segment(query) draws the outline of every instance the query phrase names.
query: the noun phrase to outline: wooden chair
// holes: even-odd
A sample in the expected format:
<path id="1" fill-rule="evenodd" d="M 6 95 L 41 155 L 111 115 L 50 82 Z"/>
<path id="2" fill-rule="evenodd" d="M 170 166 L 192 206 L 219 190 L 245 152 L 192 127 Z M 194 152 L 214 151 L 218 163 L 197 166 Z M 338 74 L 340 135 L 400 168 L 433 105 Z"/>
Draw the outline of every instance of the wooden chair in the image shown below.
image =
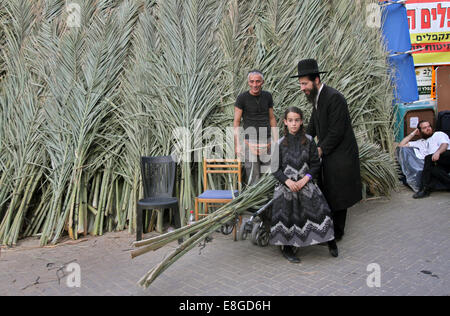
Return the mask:
<path id="1" fill-rule="evenodd" d="M 200 216 L 208 216 L 208 204 L 225 204 L 231 201 L 235 197 L 237 196 L 241 187 L 242 178 L 241 171 L 241 162 L 237 159 L 203 159 L 203 173 L 204 191 L 199 196 L 195 198 L 195 220 L 198 221 Z M 208 190 L 208 174 L 237 174 L 238 190 Z M 204 203 L 204 213 L 199 213 L 199 203 Z M 236 240 L 236 228 L 234 228 L 234 234 Z"/>

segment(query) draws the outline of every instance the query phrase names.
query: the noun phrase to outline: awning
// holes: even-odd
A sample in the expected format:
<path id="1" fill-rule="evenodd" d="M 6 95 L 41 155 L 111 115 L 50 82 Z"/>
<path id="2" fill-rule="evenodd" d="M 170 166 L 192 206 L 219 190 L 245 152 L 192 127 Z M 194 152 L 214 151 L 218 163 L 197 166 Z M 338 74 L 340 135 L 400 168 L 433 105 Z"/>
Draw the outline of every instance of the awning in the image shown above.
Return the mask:
<path id="1" fill-rule="evenodd" d="M 395 98 L 394 103 L 406 103 L 415 101 L 419 98 L 413 58 L 411 54 L 412 49 L 408 23 L 407 12 L 404 4 L 397 4 L 398 1 L 389 1 L 382 5 L 382 23 L 381 27 L 387 49 L 390 54 L 389 61 L 395 86 L 394 94 Z"/>

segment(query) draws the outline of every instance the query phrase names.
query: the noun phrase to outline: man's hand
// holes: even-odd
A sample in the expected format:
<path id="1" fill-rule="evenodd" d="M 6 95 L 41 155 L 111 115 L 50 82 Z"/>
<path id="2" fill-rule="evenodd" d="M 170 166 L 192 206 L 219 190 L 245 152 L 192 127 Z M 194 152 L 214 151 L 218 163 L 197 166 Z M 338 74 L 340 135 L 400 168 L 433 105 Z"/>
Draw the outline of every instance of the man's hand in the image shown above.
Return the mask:
<path id="1" fill-rule="evenodd" d="M 440 159 L 440 155 L 446 152 L 448 148 L 449 145 L 446 143 L 442 143 L 439 147 L 437 151 L 432 155 L 432 161 L 435 162 L 439 160 Z"/>
<path id="2" fill-rule="evenodd" d="M 235 147 L 235 152 L 237 157 L 241 157 L 242 155 L 242 146 L 241 148 L 240 144 L 236 144 Z"/>
<path id="3" fill-rule="evenodd" d="M 270 149 L 271 145 L 270 143 L 266 144 L 250 144 L 250 143 L 246 145 L 248 145 L 251 152 L 255 155 L 267 154 L 269 149 Z"/>
<path id="4" fill-rule="evenodd" d="M 249 149 L 250 151 L 253 155 L 257 155 L 261 154 L 259 152 L 259 148 L 257 144 L 249 144 L 251 143 L 247 144 L 248 147 L 249 145 Z"/>
<path id="5" fill-rule="evenodd" d="M 432 161 L 435 162 L 439 160 L 440 159 L 440 155 L 439 151 L 436 151 L 432 156 Z"/>
<path id="6" fill-rule="evenodd" d="M 322 158 L 323 152 L 321 148 L 319 147 L 317 147 L 318 151 L 319 158 Z"/>
<path id="7" fill-rule="evenodd" d="M 398 145 L 400 147 L 407 147 L 409 146 L 409 142 L 416 136 L 420 136 L 420 131 L 417 127 L 413 132 L 407 135 Z"/>

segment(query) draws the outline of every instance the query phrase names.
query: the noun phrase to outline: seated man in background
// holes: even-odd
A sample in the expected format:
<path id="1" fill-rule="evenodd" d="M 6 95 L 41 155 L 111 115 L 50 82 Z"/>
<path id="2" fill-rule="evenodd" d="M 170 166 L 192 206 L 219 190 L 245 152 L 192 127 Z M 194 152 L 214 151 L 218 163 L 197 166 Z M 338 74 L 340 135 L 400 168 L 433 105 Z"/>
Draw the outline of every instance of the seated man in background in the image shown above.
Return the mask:
<path id="1" fill-rule="evenodd" d="M 420 121 L 418 124 L 417 129 L 403 139 L 399 144 L 400 147 L 414 147 L 417 157 L 424 160 L 424 168 L 422 174 L 422 182 L 420 191 L 414 194 L 412 198 L 423 198 L 429 196 L 433 186 L 433 182 L 437 180 L 450 189 L 450 150 L 449 145 L 450 143 L 448 135 L 442 132 L 433 132 L 431 125 L 428 121 Z M 410 141 L 416 135 L 421 137 L 421 139 L 414 141 Z"/>

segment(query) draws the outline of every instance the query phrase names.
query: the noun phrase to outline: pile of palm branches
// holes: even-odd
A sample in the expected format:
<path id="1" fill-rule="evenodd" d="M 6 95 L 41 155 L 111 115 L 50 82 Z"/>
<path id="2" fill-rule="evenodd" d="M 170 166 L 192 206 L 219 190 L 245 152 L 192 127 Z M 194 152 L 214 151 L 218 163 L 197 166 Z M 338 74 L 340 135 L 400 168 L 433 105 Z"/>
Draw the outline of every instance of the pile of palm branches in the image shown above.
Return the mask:
<path id="1" fill-rule="evenodd" d="M 250 207 L 257 208 L 262 207 L 269 199 L 273 191 L 276 181 L 271 175 L 265 175 L 255 184 L 247 190 L 227 204 L 223 206 L 210 215 L 205 217 L 194 223 L 168 233 L 142 241 L 138 241 L 134 243 L 134 247 L 140 247 L 140 249 L 133 251 L 131 255 L 133 258 L 158 249 L 167 244 L 185 237 L 185 241 L 160 263 L 145 274 L 138 283 L 142 286 L 147 287 L 165 270 L 176 261 L 176 260 L 202 242 L 206 243 L 210 241 L 210 235 L 228 223 L 238 221 L 238 216 L 242 214 Z"/>
<path id="2" fill-rule="evenodd" d="M 311 108 L 301 94 L 297 81 L 288 77 L 295 74 L 297 61 L 304 58 L 316 58 L 321 68 L 330 71 L 321 80 L 341 91 L 347 98 L 360 146 L 362 176 L 368 194 L 387 195 L 397 184 L 393 160 L 392 89 L 388 75 L 386 57 L 379 30 L 368 26 L 364 8 L 371 0 L 352 1 L 288 0 L 248 1 L 226 0 L 84 0 L 0 0 L 0 244 L 15 245 L 20 238 L 38 236 L 42 245 L 57 242 L 66 231 L 73 240 L 85 234 L 100 235 L 107 231 L 136 229 L 135 206 L 142 193 L 139 163 L 140 156 L 168 155 L 177 149 L 181 157 L 176 192 L 181 204 L 182 223 L 193 206 L 193 199 L 203 187 L 200 163 L 193 163 L 193 157 L 208 149 L 207 137 L 210 126 L 223 130 L 232 125 L 234 102 L 237 95 L 246 89 L 246 73 L 257 67 L 265 73 L 264 89 L 273 92 L 276 115 L 281 126 L 281 115 L 288 106 L 300 106 L 308 118 Z M 198 226 L 198 242 L 225 220 L 211 217 L 208 226 Z M 259 192 L 247 207 L 261 205 L 270 190 Z M 69 4 L 79 7 L 78 27 L 71 20 L 77 12 L 68 11 Z M 232 204 L 217 213 L 233 211 L 227 215 L 240 213 Z M 173 133 L 179 128 L 192 132 L 180 137 Z M 266 178 L 268 187 L 273 184 Z"/>
<path id="3" fill-rule="evenodd" d="M 1 178 L 0 201 L 0 243 L 10 245 L 16 244 L 19 237 L 40 236 L 42 245 L 57 241 L 66 229 L 71 238 L 77 239 L 79 234 L 102 234 L 104 229 L 124 229 L 132 217 L 132 208 L 138 195 L 138 181 L 122 170 L 128 167 L 128 162 L 119 155 L 125 150 L 125 135 L 120 126 L 120 113 L 113 104 L 122 100 L 121 91 L 124 69 L 129 61 L 133 31 L 137 21 L 139 6 L 132 1 L 124 1 L 113 7 L 110 1 L 80 1 L 82 27 L 69 27 L 66 22 L 69 17 L 65 13 L 66 1 L 1 1 L 2 27 L 5 37 L 5 42 L 2 48 L 5 74 L 0 83 L 1 122 L 0 127 L 1 135 L 0 172 Z"/>

